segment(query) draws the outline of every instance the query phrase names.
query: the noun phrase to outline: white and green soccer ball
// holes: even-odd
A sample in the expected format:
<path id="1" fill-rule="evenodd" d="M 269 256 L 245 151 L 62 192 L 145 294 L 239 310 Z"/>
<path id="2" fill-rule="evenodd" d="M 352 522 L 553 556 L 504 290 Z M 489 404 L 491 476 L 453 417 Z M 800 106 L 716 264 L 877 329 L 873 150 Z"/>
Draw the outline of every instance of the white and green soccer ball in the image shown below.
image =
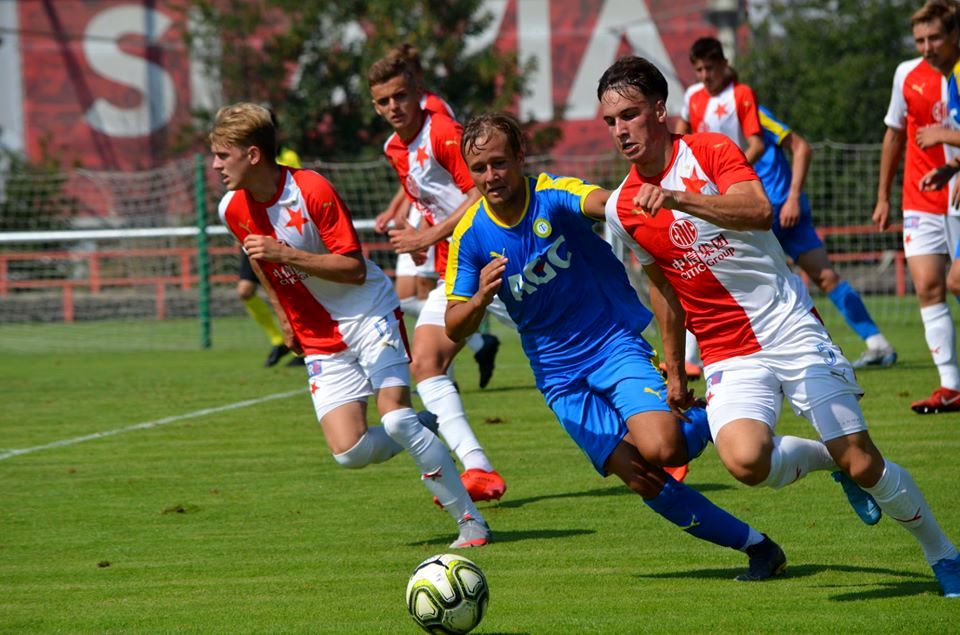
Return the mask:
<path id="1" fill-rule="evenodd" d="M 489 596 L 487 580 L 477 564 L 462 556 L 451 554 L 442 554 L 430 557 L 416 567 L 409 580 L 406 591 L 406 601 L 409 612 L 417 624 L 427 632 L 439 634 L 465 634 L 477 626 L 486 612 Z"/>

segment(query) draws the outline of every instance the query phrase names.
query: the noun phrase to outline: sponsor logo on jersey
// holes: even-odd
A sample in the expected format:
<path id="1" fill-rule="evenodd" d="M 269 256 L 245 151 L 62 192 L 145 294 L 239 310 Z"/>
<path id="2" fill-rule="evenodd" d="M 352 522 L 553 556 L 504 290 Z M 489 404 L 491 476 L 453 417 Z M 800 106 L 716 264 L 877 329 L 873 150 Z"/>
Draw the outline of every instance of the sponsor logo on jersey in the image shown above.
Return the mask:
<path id="1" fill-rule="evenodd" d="M 679 218 L 672 222 L 667 231 L 669 238 L 673 245 L 681 249 L 688 249 L 694 246 L 697 241 L 699 233 L 695 224 L 689 218 Z"/>
<path id="2" fill-rule="evenodd" d="M 534 221 L 533 228 L 535 234 L 542 238 L 546 238 L 552 233 L 552 225 L 545 219 L 539 218 Z"/>
<path id="3" fill-rule="evenodd" d="M 507 281 L 511 294 L 516 301 L 522 301 L 524 294 L 532 295 L 538 291 L 540 287 L 548 283 L 557 276 L 557 269 L 566 269 L 570 267 L 572 259 L 572 254 L 567 248 L 565 256 L 560 254 L 560 249 L 565 243 L 565 237 L 561 235 L 549 247 L 544 257 L 538 257 L 532 260 L 525 265 L 522 272 L 509 276 Z"/>

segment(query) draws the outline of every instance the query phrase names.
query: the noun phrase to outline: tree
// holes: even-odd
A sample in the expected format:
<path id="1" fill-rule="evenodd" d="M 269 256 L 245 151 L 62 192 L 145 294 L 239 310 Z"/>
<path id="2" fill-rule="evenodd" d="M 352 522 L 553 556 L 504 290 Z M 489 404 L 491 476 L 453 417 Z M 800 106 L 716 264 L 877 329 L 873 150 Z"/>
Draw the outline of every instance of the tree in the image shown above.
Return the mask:
<path id="1" fill-rule="evenodd" d="M 755 89 L 759 101 L 808 139 L 855 143 L 880 142 L 885 130 L 883 121 L 889 102 L 893 76 L 897 64 L 917 54 L 912 44 L 909 17 L 921 4 L 916 0 L 773 0 L 769 6 L 769 14 L 755 26 L 750 47 L 738 60 L 738 69 L 743 80 Z"/>
<path id="2" fill-rule="evenodd" d="M 480 33 L 492 17 L 479 13 L 482 0 L 462 0 L 458 2 L 391 0 L 370 3 L 365 0 L 342 0 L 336 3 L 319 0 L 260 0 L 256 2 L 227 3 L 216 0 L 185 0 L 182 10 L 198 25 L 188 35 L 188 43 L 220 77 L 226 102 L 245 100 L 271 103 L 279 113 L 281 131 L 288 143 L 306 157 L 340 160 L 377 157 L 390 128 L 373 111 L 366 79 L 367 68 L 395 45 L 408 41 L 420 50 L 428 87 L 448 99 L 462 121 L 479 110 L 509 107 L 523 91 L 523 69 L 518 68 L 516 56 L 490 47 L 475 51 L 466 50 L 467 39 Z M 197 113 L 205 125 L 213 113 Z"/>

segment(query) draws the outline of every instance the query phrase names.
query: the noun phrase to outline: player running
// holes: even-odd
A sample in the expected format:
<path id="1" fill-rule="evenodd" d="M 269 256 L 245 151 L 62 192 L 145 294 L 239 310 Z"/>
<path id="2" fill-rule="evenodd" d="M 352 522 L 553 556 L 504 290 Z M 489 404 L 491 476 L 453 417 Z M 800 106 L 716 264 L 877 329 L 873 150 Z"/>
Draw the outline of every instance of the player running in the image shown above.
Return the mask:
<path id="1" fill-rule="evenodd" d="M 652 317 L 631 288 L 622 264 L 594 229 L 594 218 L 602 218 L 609 192 L 576 179 L 545 174 L 530 178 L 523 174 L 523 146 L 521 128 L 511 116 L 492 112 L 469 121 L 461 142 L 463 156 L 482 198 L 470 207 L 453 234 L 446 278 L 446 329 L 454 340 L 476 330 L 489 305 L 499 296 L 515 322 L 539 389 L 559 421 L 601 475 L 616 474 L 656 512 L 694 537 L 745 552 L 749 557 L 749 569 L 736 578 L 743 581 L 763 580 L 781 573 L 787 560 L 775 542 L 668 475 L 659 465 L 680 466 L 699 454 L 710 439 L 702 408 L 687 410 L 689 420 L 678 425 L 679 410 L 668 406 L 665 383 L 653 364 L 653 350 L 640 334 Z M 664 336 L 667 361 L 673 367 L 681 365 L 683 328 L 677 316 L 657 295 L 653 303 Z"/>
<path id="2" fill-rule="evenodd" d="M 228 191 L 219 205 L 219 217 L 241 243 L 281 319 L 290 349 L 305 354 L 309 386 L 316 414 L 335 460 L 345 468 L 360 468 L 385 461 L 406 448 L 420 471 L 422 481 L 459 525 L 459 538 L 449 546 L 456 548 L 480 546 L 490 541 L 490 530 L 462 485 L 446 446 L 420 421 L 410 402 L 408 356 L 398 300 L 387 277 L 374 263 L 364 258 L 348 209 L 328 181 L 314 171 L 290 169 L 275 163 L 276 132 L 266 108 L 250 103 L 239 103 L 219 109 L 209 136 L 214 165 Z M 366 427 L 366 404 L 369 396 L 374 395 L 383 426 Z"/>
<path id="3" fill-rule="evenodd" d="M 597 91 L 602 113 L 619 150 L 634 166 L 606 204 L 606 217 L 616 235 L 631 247 L 661 295 L 679 300 L 687 325 L 701 343 L 705 367 L 709 423 L 719 456 L 730 473 L 744 484 L 781 488 L 816 470 L 832 470 L 866 524 L 879 522 L 881 509 L 917 539 L 946 597 L 960 597 L 960 555 L 941 529 L 908 471 L 883 457 L 871 439 L 857 399 L 863 394 L 850 365 L 824 329 L 803 282 L 787 268 L 779 245 L 769 228 L 772 220 L 771 206 L 744 155 L 728 137 L 715 134 L 671 135 L 666 124 L 667 83 L 660 71 L 644 58 L 626 57 L 613 64 L 601 77 Z M 812 424 L 822 441 L 776 436 L 774 432 L 784 397 Z M 668 399 L 672 406 L 684 405 L 687 384 L 681 372 L 669 373 Z"/>
<path id="4" fill-rule="evenodd" d="M 809 200 L 803 189 L 809 167 L 812 150 L 804 138 L 779 120 L 766 107 L 758 106 L 765 144 L 764 152 L 753 166 L 772 205 L 773 221 L 772 230 L 786 253 L 829 298 L 854 332 L 865 341 L 867 348 L 852 365 L 855 370 L 869 366 L 890 367 L 897 361 L 897 353 L 878 328 L 859 294 L 850 283 L 842 279 L 830 263 L 828 253 L 814 226 Z M 783 148 L 790 151 L 789 160 Z"/>
<path id="5" fill-rule="evenodd" d="M 460 153 L 461 126 L 446 114 L 424 110 L 420 104 L 420 91 L 410 67 L 405 60 L 397 57 L 386 57 L 372 65 L 368 72 L 368 80 L 375 109 L 395 130 L 385 143 L 385 154 L 394 168 L 407 195 L 420 209 L 429 225 L 418 230 L 410 227 L 390 230 L 391 243 L 398 253 L 414 253 L 436 245 L 435 260 L 440 279 L 418 316 L 413 338 L 411 370 L 417 385 L 417 390 L 426 408 L 437 415 L 440 434 L 457 455 L 464 467 L 463 481 L 474 500 L 499 500 L 506 491 L 506 483 L 493 466 L 469 425 L 460 396 L 451 378 L 447 374 L 449 366 L 464 344 L 463 340 L 452 341 L 443 330 L 443 318 L 446 305 L 443 284 L 448 244 L 447 239 L 462 214 L 479 196 L 470 179 Z"/>

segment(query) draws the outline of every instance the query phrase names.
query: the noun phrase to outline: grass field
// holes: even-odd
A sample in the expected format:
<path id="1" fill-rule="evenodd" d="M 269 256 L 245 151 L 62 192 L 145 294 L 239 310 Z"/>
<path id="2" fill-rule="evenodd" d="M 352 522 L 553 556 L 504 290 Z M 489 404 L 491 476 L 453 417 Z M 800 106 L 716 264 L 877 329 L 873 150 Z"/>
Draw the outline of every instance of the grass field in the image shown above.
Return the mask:
<path id="1" fill-rule="evenodd" d="M 412 567 L 432 553 L 445 552 L 454 535 L 448 515 L 433 508 L 408 456 L 358 472 L 339 469 L 326 450 L 308 398 L 301 369 L 260 369 L 266 349 L 252 330 L 247 345 L 218 346 L 209 351 L 5 352 L 0 358 L 0 630 L 5 633 L 416 633 L 403 604 L 404 587 Z M 937 585 L 912 538 L 888 519 L 869 529 L 861 524 L 825 472 L 783 490 L 747 489 L 725 474 L 712 447 L 694 464 L 688 482 L 780 542 L 790 559 L 785 577 L 756 585 L 732 581 L 747 562 L 742 554 L 697 541 L 658 518 L 616 480 L 599 478 L 553 419 L 539 395 L 514 337 L 496 330 L 506 340 L 491 387 L 478 391 L 474 363 L 464 355 L 457 370 L 469 416 L 510 489 L 500 504 L 482 507 L 495 532 L 495 544 L 466 553 L 485 569 L 491 588 L 490 611 L 476 633 L 713 633 L 960 632 L 960 601 L 939 598 Z M 937 382 L 918 324 L 888 330 L 902 357 L 896 369 L 860 373 L 867 395 L 863 403 L 876 441 L 889 457 L 912 470 L 949 535 L 960 541 L 960 507 L 957 496 L 960 415 L 915 416 L 908 401 L 927 395 Z M 780 431 L 810 436 L 810 428 L 788 413 Z M 840 342 L 854 358 L 861 348 L 843 326 L 834 327 Z M 243 332 L 248 321 L 217 323 Z"/>

